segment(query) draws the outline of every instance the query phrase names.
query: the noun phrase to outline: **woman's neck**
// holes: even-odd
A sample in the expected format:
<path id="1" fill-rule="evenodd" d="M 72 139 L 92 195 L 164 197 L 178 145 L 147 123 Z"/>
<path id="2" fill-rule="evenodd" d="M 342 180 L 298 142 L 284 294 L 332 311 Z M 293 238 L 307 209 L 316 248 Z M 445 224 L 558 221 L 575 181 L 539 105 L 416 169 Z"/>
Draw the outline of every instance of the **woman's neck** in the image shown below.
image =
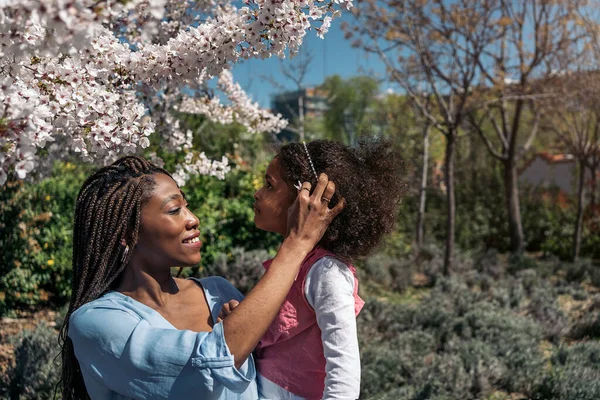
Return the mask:
<path id="1" fill-rule="evenodd" d="M 165 306 L 171 296 L 179 293 L 179 288 L 169 269 L 162 270 L 159 272 L 149 272 L 141 268 L 138 268 L 134 265 L 130 264 L 124 271 L 119 284 L 115 290 L 127 295 L 153 308 L 160 308 Z"/>

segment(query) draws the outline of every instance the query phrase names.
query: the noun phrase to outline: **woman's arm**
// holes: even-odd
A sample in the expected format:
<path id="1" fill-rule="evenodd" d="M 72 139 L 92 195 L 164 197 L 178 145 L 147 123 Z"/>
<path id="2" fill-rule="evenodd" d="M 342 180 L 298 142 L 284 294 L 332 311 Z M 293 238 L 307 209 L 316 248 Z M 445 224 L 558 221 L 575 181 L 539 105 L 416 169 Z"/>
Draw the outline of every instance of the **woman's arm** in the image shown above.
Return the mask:
<path id="1" fill-rule="evenodd" d="M 244 299 L 223 322 L 226 342 L 235 359 L 236 367 L 241 366 L 267 330 L 280 308 L 296 277 L 302 262 L 307 255 L 322 237 L 327 227 L 333 219 L 343 208 L 344 204 L 343 199 L 332 209 L 328 209 L 328 203 L 321 200 L 323 197 L 332 198 L 336 186 L 322 173 L 313 194 L 309 196 L 309 190 L 300 190 L 297 199 L 288 212 L 288 234 L 268 270 L 257 284 Z M 302 186 L 310 189 L 310 184 L 306 181 Z"/>

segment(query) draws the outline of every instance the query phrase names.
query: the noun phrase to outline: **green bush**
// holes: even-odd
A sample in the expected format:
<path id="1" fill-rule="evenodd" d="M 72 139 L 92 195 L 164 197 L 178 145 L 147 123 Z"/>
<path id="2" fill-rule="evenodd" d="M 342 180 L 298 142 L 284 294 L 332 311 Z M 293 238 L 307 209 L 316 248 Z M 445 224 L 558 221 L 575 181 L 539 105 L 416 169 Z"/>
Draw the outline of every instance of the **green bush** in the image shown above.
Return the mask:
<path id="1" fill-rule="evenodd" d="M 34 330 L 25 331 L 15 338 L 15 365 L 8 373 L 10 381 L 8 389 L 8 398 L 23 400 L 30 399 L 34 400 L 52 399 L 60 376 L 59 358 L 58 334 L 55 330 L 44 323 L 40 323 Z"/>
<path id="2" fill-rule="evenodd" d="M 573 339 L 596 338 L 596 339 L 600 338 L 600 311 L 588 311 L 582 318 L 575 322 L 567 336 Z"/>
<path id="3" fill-rule="evenodd" d="M 266 250 L 258 250 L 246 251 L 241 248 L 234 248 L 232 251 L 232 257 L 229 257 L 225 254 L 218 254 L 215 258 L 215 265 L 207 269 L 213 271 L 218 275 L 224 277 L 234 286 L 244 294 L 248 293 L 255 285 L 264 273 L 264 268 L 262 262 L 271 258 Z M 204 276 L 210 276 L 213 274 L 207 274 Z"/>
<path id="4" fill-rule="evenodd" d="M 388 256 L 384 254 L 377 254 L 368 258 L 364 264 L 364 270 L 369 280 L 375 281 L 390 290 L 401 292 L 411 285 L 411 278 L 416 269 L 413 262 L 409 260 L 400 260 Z"/>
<path id="5" fill-rule="evenodd" d="M 32 308 L 42 305 L 60 305 L 65 303 L 70 295 L 70 280 L 72 241 L 72 220 L 75 201 L 79 188 L 90 168 L 68 163 L 55 163 L 52 177 L 35 184 L 18 181 L 7 182 L 6 189 L 0 192 L 0 269 L 0 316 L 14 309 Z"/>
<path id="6" fill-rule="evenodd" d="M 439 278 L 428 296 L 417 304 L 395 304 L 369 298 L 359 317 L 363 379 L 361 397 L 366 399 L 389 398 L 390 392 L 408 399 L 446 398 L 451 399 L 483 399 L 499 390 L 511 393 L 535 394 L 544 376 L 544 357 L 538 343 L 547 335 L 545 326 L 539 321 L 549 324 L 557 316 L 543 308 L 538 321 L 531 316 L 517 315 L 530 307 L 537 311 L 536 301 L 531 304 L 519 279 L 510 276 L 505 280 L 492 281 L 487 291 L 479 291 L 480 281 L 488 275 L 475 273 L 451 278 Z M 469 286 L 467 279 L 476 283 Z"/>
<path id="7" fill-rule="evenodd" d="M 555 351 L 550 360 L 552 367 L 549 372 L 544 378 L 542 383 L 533 398 L 537 399 L 552 400 L 574 399 L 581 400 L 594 400 L 600 398 L 600 342 L 585 342 L 573 345 L 572 347 L 562 346 Z"/>

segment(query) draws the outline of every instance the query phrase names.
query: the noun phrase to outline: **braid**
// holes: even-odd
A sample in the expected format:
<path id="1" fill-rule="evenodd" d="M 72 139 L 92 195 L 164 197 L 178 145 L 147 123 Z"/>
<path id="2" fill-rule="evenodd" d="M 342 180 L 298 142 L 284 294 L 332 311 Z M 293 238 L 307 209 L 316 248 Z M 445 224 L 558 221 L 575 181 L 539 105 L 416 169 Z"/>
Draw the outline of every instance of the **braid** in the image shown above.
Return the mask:
<path id="1" fill-rule="evenodd" d="M 124 248 L 120 241 L 124 238 L 131 249 L 136 246 L 139 234 L 142 207 L 149 198 L 155 185 L 154 174 L 160 173 L 171 176 L 167 171 L 138 156 L 127 156 L 106 167 L 101 168 L 84 182 L 77 198 L 73 226 L 73 271 L 72 292 L 64 322 L 59 337 L 62 347 L 62 373 L 61 382 L 63 399 L 70 400 L 89 399 L 79 364 L 74 353 L 73 343 L 68 336 L 69 320 L 73 312 L 83 305 L 98 298 L 114 287 L 121 273 L 130 260 L 131 250 L 124 258 Z"/>

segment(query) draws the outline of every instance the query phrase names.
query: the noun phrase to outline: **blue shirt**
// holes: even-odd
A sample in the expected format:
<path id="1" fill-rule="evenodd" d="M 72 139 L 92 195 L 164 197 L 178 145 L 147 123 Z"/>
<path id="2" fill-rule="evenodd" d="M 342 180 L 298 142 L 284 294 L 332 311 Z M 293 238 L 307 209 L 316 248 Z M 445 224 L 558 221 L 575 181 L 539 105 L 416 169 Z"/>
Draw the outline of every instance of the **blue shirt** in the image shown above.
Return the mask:
<path id="1" fill-rule="evenodd" d="M 150 399 L 254 400 L 258 398 L 255 379 L 256 373 L 253 358 L 249 357 L 239 370 L 234 367 L 234 358 L 225 342 L 222 323 L 215 323 L 212 332 L 194 332 L 187 330 L 178 330 L 155 310 L 121 293 L 113 291 L 77 309 L 71 316 L 69 332 L 88 392 L 92 400 Z M 225 279 L 218 277 L 211 277 L 198 280 L 204 291 L 214 322 L 224 303 L 232 299 L 242 301 L 243 295 Z"/>

